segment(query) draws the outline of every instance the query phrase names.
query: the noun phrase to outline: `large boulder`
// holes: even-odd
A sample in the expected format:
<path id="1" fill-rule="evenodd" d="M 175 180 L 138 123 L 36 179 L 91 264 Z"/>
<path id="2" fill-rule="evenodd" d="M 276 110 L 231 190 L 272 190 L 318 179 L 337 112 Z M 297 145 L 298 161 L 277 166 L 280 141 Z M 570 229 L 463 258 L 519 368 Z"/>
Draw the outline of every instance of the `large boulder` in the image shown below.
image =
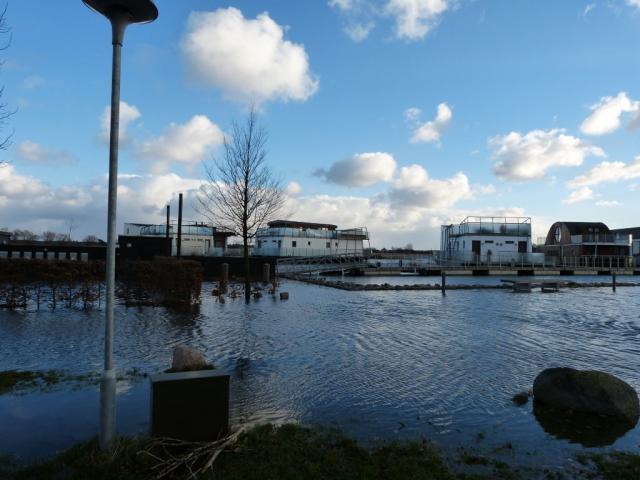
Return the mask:
<path id="1" fill-rule="evenodd" d="M 597 371 L 584 371 L 567 368 L 552 368 L 543 371 L 536 377 L 533 388 L 534 400 L 537 406 L 541 406 L 558 410 L 562 410 L 622 418 L 635 423 L 640 415 L 640 403 L 636 391 L 627 383 L 612 375 Z"/>
<path id="2" fill-rule="evenodd" d="M 178 346 L 174 348 L 173 354 L 171 372 L 190 371 L 211 368 L 202 354 L 197 349 L 184 346 Z"/>

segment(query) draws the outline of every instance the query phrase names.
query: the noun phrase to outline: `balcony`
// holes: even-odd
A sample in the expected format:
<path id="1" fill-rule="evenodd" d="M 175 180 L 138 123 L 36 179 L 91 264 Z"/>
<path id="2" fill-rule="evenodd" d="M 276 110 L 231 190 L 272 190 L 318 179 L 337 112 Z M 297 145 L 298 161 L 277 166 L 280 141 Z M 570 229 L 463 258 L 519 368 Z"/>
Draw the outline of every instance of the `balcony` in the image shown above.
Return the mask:
<path id="1" fill-rule="evenodd" d="M 606 244 L 626 246 L 630 245 L 629 235 L 622 235 L 607 233 L 592 233 L 584 235 L 571 235 L 571 244 Z"/>

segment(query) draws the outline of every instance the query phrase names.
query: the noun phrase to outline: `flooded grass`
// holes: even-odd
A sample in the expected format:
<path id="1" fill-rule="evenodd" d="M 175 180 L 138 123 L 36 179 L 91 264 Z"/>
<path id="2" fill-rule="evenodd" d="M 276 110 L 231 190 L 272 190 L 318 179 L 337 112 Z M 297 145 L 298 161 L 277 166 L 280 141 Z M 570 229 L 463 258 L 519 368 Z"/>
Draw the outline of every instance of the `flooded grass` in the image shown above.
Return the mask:
<path id="1" fill-rule="evenodd" d="M 422 479 L 426 480 L 519 479 L 536 478 L 555 479 L 576 478 L 613 480 L 638 479 L 640 474 L 640 455 L 620 452 L 615 453 L 579 456 L 576 470 L 572 472 L 557 472 L 532 468 L 514 471 L 506 462 L 465 452 L 453 460 L 446 461 L 435 446 L 425 441 L 386 444 L 372 449 L 365 449 L 354 440 L 334 429 L 310 428 L 288 424 L 280 426 L 266 425 L 256 427 L 244 434 L 218 457 L 211 471 L 200 478 L 211 480 L 245 480 L 329 479 Z M 76 446 L 46 462 L 18 470 L 10 459 L 0 459 L 0 473 L 12 480 L 41 480 L 53 478 L 105 480 L 110 479 L 137 479 L 154 478 L 155 458 L 145 453 L 150 445 L 149 438 L 119 438 L 112 453 L 101 452 L 95 439 Z M 187 471 L 177 471 L 165 478 L 190 478 Z"/>
<path id="2" fill-rule="evenodd" d="M 46 370 L 30 371 L 9 370 L 5 371 L 0 371 L 0 395 L 22 393 L 30 393 L 36 391 L 45 392 L 49 390 L 53 387 L 62 384 L 70 385 L 73 387 L 80 387 L 99 384 L 100 378 L 100 373 L 74 374 L 59 370 Z M 117 380 L 134 380 L 147 377 L 147 374 L 133 367 L 123 375 L 119 376 Z"/>

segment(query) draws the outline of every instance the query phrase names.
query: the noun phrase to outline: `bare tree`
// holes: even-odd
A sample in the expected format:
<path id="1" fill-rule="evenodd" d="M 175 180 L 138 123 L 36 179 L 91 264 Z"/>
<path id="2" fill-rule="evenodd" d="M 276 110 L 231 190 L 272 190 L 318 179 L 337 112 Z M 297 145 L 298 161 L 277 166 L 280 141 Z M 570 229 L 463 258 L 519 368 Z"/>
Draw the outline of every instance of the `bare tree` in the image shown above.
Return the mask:
<path id="1" fill-rule="evenodd" d="M 82 240 L 83 242 L 96 243 L 100 241 L 98 237 L 95 235 L 92 234 L 88 235 Z"/>
<path id="2" fill-rule="evenodd" d="M 29 230 L 23 230 L 17 229 L 12 232 L 12 239 L 15 240 L 22 240 L 31 241 L 36 240 L 39 238 L 36 234 Z"/>
<path id="3" fill-rule="evenodd" d="M 0 15 L 0 35 L 4 36 L 8 34 L 8 39 L 4 44 L 0 46 L 0 51 L 7 50 L 11 43 L 11 36 L 10 29 L 7 23 L 6 18 L 7 6 L 6 4 Z M 14 110 L 9 110 L 7 103 L 0 100 L 0 132 L 5 125 L 8 118 L 12 116 L 15 112 Z M 0 151 L 6 150 L 10 146 L 11 142 L 12 133 L 8 135 L 0 138 Z M 4 91 L 4 86 L 0 88 L 0 99 L 3 97 Z M 0 159 L 0 166 L 7 162 Z M 0 61 L 0 67 L 4 63 Z"/>
<path id="4" fill-rule="evenodd" d="M 276 216 L 284 208 L 285 196 L 281 182 L 266 165 L 266 150 L 267 134 L 264 128 L 259 125 L 256 112 L 253 108 L 249 113 L 244 124 L 233 123 L 231 134 L 224 140 L 224 152 L 221 157 L 212 159 L 212 163 L 205 165 L 206 179 L 201 187 L 196 209 L 214 224 L 241 234 L 243 241 L 245 300 L 249 302 L 251 282 L 250 273 L 249 242 L 255 235 L 257 229 Z"/>
<path id="5" fill-rule="evenodd" d="M 51 242 L 55 240 L 57 235 L 55 232 L 51 231 L 44 231 L 41 236 L 42 240 L 46 242 Z"/>

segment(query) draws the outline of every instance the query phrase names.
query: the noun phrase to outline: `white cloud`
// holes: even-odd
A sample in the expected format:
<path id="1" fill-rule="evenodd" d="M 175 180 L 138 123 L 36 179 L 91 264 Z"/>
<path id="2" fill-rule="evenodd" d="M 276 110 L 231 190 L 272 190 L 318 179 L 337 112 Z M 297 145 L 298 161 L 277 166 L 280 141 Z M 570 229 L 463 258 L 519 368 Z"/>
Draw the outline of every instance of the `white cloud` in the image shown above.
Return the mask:
<path id="1" fill-rule="evenodd" d="M 136 155 L 151 162 L 151 170 L 156 173 L 165 172 L 172 163 L 181 163 L 191 167 L 205 159 L 207 152 L 221 145 L 224 141 L 224 135 L 218 126 L 207 117 L 203 115 L 197 115 L 184 124 L 171 123 L 161 136 L 142 143 L 136 147 Z"/>
<path id="2" fill-rule="evenodd" d="M 451 6 L 453 2 L 450 0 L 389 0 L 384 9 L 385 13 L 393 17 L 396 23 L 395 32 L 397 38 L 409 40 L 416 40 L 424 38 L 438 23 L 441 17 Z"/>
<path id="3" fill-rule="evenodd" d="M 359 0 L 329 0 L 328 2 L 329 6 L 345 11 L 351 10 L 358 1 Z"/>
<path id="4" fill-rule="evenodd" d="M 285 195 L 289 196 L 290 197 L 295 197 L 299 195 L 302 191 L 302 188 L 299 183 L 298 183 L 294 181 L 290 181 L 285 188 Z"/>
<path id="5" fill-rule="evenodd" d="M 46 148 L 30 140 L 26 140 L 18 145 L 16 153 L 19 159 L 25 162 L 37 164 L 49 164 L 53 165 L 68 164 L 73 162 L 72 156 L 67 152 L 63 150 Z"/>
<path id="6" fill-rule="evenodd" d="M 473 193 L 473 194 L 486 195 L 491 195 L 495 194 L 497 190 L 495 186 L 491 184 L 486 184 L 488 185 L 474 185 L 472 189 Z"/>
<path id="7" fill-rule="evenodd" d="M 364 41 L 369 35 L 375 26 L 374 22 L 369 22 L 365 23 L 356 23 L 348 26 L 343 29 L 347 35 L 352 40 L 357 43 Z"/>
<path id="8" fill-rule="evenodd" d="M 188 21 L 187 30 L 182 40 L 182 48 L 191 77 L 195 80 L 221 90 L 225 97 L 244 102 L 262 103 L 268 100 L 306 100 L 318 91 L 319 81 L 310 71 L 308 56 L 303 46 L 284 39 L 285 28 L 276 23 L 265 11 L 254 19 L 245 19 L 241 11 L 232 7 L 211 12 L 191 12 Z"/>
<path id="9" fill-rule="evenodd" d="M 360 153 L 356 154 L 351 157 L 333 163 L 328 170 L 322 169 L 315 172 L 315 175 L 323 178 L 330 182 L 349 187 L 363 187 L 370 186 L 379 182 L 391 181 L 397 165 L 392 155 L 382 152 L 374 152 L 372 153 Z"/>
<path id="10" fill-rule="evenodd" d="M 606 156 L 603 150 L 580 139 L 566 134 L 563 129 L 553 129 L 548 131 L 536 130 L 523 134 L 516 132 L 490 138 L 488 144 L 495 162 L 494 171 L 498 177 L 507 180 L 522 181 L 540 179 L 546 175 L 548 169 L 556 167 L 580 166 L 587 156 Z"/>
<path id="11" fill-rule="evenodd" d="M 640 0 L 626 0 L 626 4 L 629 6 L 634 7 L 640 9 Z"/>
<path id="12" fill-rule="evenodd" d="M 392 187 L 389 196 L 392 205 L 397 208 L 410 207 L 425 209 L 448 209 L 458 202 L 472 197 L 472 191 L 468 179 L 464 173 L 458 172 L 450 178 L 442 180 L 430 178 L 426 169 L 419 165 L 415 164 L 407 167 L 402 167 L 399 173 L 392 183 Z"/>
<path id="13" fill-rule="evenodd" d="M 62 230 L 71 217 L 78 226 L 76 236 L 81 237 L 88 234 L 95 234 L 104 239 L 106 231 L 107 176 L 79 185 L 66 185 L 56 188 L 34 177 L 20 174 L 13 164 L 0 168 L 0 203 L 3 209 L 2 226 L 10 229 L 25 228 L 38 232 L 45 230 Z M 123 174 L 119 176 L 118 199 L 118 219 L 119 229 L 124 222 L 152 222 L 164 223 L 165 205 L 171 202 L 173 212 L 177 211 L 177 196 L 179 192 L 185 193 L 185 218 L 193 218 L 192 204 L 202 180 L 183 178 L 175 174 L 157 175 L 135 175 Z"/>
<path id="14" fill-rule="evenodd" d="M 634 101 L 629 98 L 625 92 L 621 92 L 615 97 L 604 97 L 600 99 L 599 103 L 591 106 L 592 114 L 583 121 L 580 128 L 582 133 L 590 135 L 602 135 L 610 133 L 618 129 L 621 123 L 621 116 L 625 113 L 630 113 L 634 114 L 631 121 L 631 126 L 637 126 L 638 114 L 640 111 L 640 102 Z"/>
<path id="15" fill-rule="evenodd" d="M 438 105 L 435 119 L 417 126 L 411 139 L 411 143 L 439 143 L 442 135 L 444 131 L 452 120 L 453 114 L 451 108 L 444 102 Z M 410 121 L 417 121 L 421 111 L 414 107 L 405 110 L 405 118 Z"/>
<path id="16" fill-rule="evenodd" d="M 569 188 L 575 188 L 585 186 L 592 186 L 607 182 L 615 182 L 640 178 L 640 157 L 637 157 L 633 162 L 626 164 L 623 162 L 602 162 L 589 170 L 584 174 L 576 177 L 568 182 Z"/>
<path id="17" fill-rule="evenodd" d="M 586 18 L 589 13 L 594 10 L 597 6 L 595 3 L 591 3 L 586 5 L 581 15 L 584 18 Z"/>
<path id="18" fill-rule="evenodd" d="M 141 114 L 138 108 L 121 100 L 120 105 L 119 128 L 119 143 L 123 146 L 129 142 L 129 138 L 127 133 L 127 129 L 130 124 L 141 117 Z M 111 107 L 106 106 L 100 118 L 101 131 L 99 137 L 100 141 L 106 144 L 109 144 L 110 138 L 110 129 Z"/>
<path id="19" fill-rule="evenodd" d="M 596 202 L 596 206 L 601 207 L 608 208 L 620 206 L 622 205 L 620 202 L 616 201 L 611 201 L 601 200 Z"/>
<path id="20" fill-rule="evenodd" d="M 563 203 L 572 204 L 585 201 L 593 198 L 593 191 L 588 187 L 583 187 L 579 189 L 571 192 L 570 192 L 569 196 L 563 200 Z"/>

